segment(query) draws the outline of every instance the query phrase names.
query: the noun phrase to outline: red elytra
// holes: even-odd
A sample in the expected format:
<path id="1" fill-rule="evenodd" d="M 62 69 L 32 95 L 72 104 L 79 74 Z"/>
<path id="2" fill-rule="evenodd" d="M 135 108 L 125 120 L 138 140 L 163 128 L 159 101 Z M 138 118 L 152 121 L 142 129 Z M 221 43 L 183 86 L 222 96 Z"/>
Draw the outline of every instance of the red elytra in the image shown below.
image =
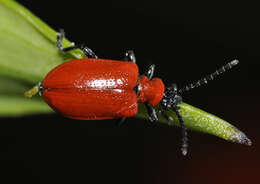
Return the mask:
<path id="1" fill-rule="evenodd" d="M 157 78 L 150 80 L 145 76 L 139 76 L 138 66 L 135 63 L 131 62 L 103 59 L 89 58 L 91 59 L 77 59 L 66 62 L 58 66 L 49 72 L 42 82 L 42 95 L 47 104 L 51 106 L 56 111 L 69 118 L 87 120 L 96 120 L 109 119 L 123 117 L 130 117 L 136 115 L 138 108 L 138 102 L 147 102 L 153 106 L 157 105 L 163 98 L 165 88 L 161 79 Z"/>

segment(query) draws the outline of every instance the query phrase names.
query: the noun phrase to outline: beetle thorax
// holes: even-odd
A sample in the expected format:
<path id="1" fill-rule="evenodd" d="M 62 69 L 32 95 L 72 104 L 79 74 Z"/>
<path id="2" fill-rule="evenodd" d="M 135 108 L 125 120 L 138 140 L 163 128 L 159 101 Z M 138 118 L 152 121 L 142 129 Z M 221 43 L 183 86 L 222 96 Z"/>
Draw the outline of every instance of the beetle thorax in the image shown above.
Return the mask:
<path id="1" fill-rule="evenodd" d="M 163 83 L 161 79 L 157 78 L 154 78 L 150 80 L 145 76 L 141 76 L 137 87 L 138 101 L 143 103 L 146 102 L 150 103 L 153 106 L 159 104 L 163 97 L 165 88 Z"/>

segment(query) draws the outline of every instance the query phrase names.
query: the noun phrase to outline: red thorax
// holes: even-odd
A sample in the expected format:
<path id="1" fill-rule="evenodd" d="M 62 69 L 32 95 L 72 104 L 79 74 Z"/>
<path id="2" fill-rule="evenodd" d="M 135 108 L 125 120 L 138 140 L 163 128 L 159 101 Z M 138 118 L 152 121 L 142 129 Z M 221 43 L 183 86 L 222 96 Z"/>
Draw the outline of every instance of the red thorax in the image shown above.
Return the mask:
<path id="1" fill-rule="evenodd" d="M 141 76 L 139 80 L 138 91 L 139 96 L 138 97 L 138 102 L 145 103 L 143 102 L 147 102 L 154 106 L 160 103 L 161 99 L 163 98 L 165 87 L 161 79 L 157 78 L 154 78 L 150 80 L 145 76 Z"/>

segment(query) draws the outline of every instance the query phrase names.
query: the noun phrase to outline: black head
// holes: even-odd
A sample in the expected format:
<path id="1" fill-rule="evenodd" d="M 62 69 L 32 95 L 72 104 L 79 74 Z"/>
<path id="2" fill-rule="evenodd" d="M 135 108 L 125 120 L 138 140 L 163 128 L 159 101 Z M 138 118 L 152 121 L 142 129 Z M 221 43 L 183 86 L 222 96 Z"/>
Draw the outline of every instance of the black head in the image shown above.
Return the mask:
<path id="1" fill-rule="evenodd" d="M 178 93 L 178 89 L 176 84 L 173 84 L 168 87 L 166 87 L 163 98 L 160 103 L 161 105 L 165 110 L 176 109 L 178 104 L 181 102 L 182 102 L 182 98 Z"/>

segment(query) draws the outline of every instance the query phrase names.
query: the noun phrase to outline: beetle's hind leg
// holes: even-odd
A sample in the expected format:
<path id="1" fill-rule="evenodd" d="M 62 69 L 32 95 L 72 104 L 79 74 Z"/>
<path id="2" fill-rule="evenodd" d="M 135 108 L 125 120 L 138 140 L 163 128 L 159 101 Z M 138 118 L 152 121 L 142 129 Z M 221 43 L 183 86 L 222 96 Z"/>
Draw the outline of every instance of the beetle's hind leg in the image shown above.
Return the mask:
<path id="1" fill-rule="evenodd" d="M 75 49 L 78 49 L 78 46 L 77 48 L 73 42 L 72 41 L 72 46 L 64 48 L 62 44 L 62 42 L 65 37 L 65 33 L 63 29 L 60 29 L 60 30 L 57 35 L 57 46 L 59 50 L 63 52 L 67 52 Z"/>
<path id="2" fill-rule="evenodd" d="M 136 63 L 136 58 L 133 50 L 127 50 L 124 55 L 124 59 L 122 60 L 127 61 L 133 61 L 131 62 Z"/>
<path id="3" fill-rule="evenodd" d="M 62 45 L 62 41 L 65 37 L 65 33 L 63 29 L 60 29 L 60 30 L 57 36 L 57 46 L 59 50 L 66 53 L 66 52 L 76 49 L 81 49 L 87 57 L 94 58 L 98 58 L 94 52 L 89 48 L 83 45 L 75 45 L 73 42 L 73 45 L 69 47 L 64 48 Z"/>

